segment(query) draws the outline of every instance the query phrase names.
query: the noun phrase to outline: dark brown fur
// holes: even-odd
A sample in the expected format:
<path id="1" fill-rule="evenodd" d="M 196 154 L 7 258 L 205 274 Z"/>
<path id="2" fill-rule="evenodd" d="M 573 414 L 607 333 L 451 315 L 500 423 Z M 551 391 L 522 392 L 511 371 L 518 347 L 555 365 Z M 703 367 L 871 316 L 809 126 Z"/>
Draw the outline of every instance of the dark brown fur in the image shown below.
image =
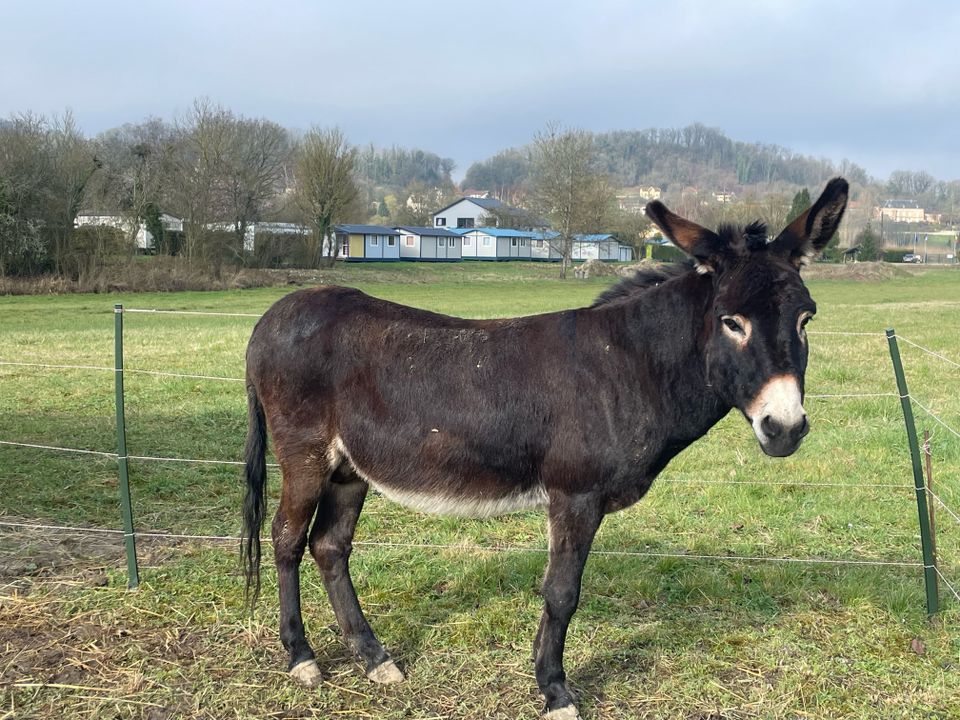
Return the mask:
<path id="1" fill-rule="evenodd" d="M 265 516 L 265 427 L 269 431 L 283 475 L 281 500 L 272 527 L 279 576 L 282 638 L 293 667 L 315 657 L 306 639 L 300 611 L 299 563 L 307 546 L 317 562 L 345 638 L 370 671 L 389 659 L 361 612 L 347 568 L 351 539 L 369 484 L 409 500 L 432 498 L 449 509 L 492 507 L 496 500 L 520 496 L 542 496 L 550 525 L 549 561 L 544 582 L 545 609 L 534 647 L 536 677 L 549 711 L 573 705 L 561 662 L 566 630 L 578 602 L 582 569 L 602 516 L 638 501 L 670 459 L 707 431 L 733 407 L 745 410 L 769 378 L 790 373 L 802 385 L 807 356 L 805 340 L 797 334 L 798 315 L 814 307 L 797 271 L 803 254 L 822 248 L 837 227 L 846 198 L 846 182 L 835 180 L 810 211 L 768 245 L 758 241 L 758 226 L 717 235 L 673 215 L 660 202 L 647 206 L 651 218 L 708 273 L 700 274 L 690 265 L 645 272 L 605 292 L 591 307 L 506 320 L 464 320 L 379 300 L 352 289 L 332 287 L 300 291 L 278 301 L 257 324 L 246 352 L 250 407 L 245 514 L 247 582 L 257 585 L 260 556 L 258 534 Z M 744 351 L 723 338 L 720 317 L 734 313 L 750 318 L 755 339 Z M 795 450 L 806 428 L 785 428 L 777 448 Z"/>

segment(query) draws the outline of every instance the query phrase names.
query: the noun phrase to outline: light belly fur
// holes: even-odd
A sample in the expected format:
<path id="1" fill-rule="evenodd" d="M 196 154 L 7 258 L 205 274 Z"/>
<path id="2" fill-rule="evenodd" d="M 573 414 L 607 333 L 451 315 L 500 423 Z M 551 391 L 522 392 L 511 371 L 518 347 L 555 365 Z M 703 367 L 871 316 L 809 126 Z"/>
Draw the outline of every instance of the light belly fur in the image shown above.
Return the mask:
<path id="1" fill-rule="evenodd" d="M 470 517 L 490 517 L 530 509 L 545 507 L 548 501 L 547 495 L 542 486 L 538 485 L 520 491 L 497 496 L 467 496 L 461 497 L 439 493 L 426 493 L 392 487 L 373 477 L 357 465 L 341 439 L 338 435 L 331 445 L 329 456 L 332 467 L 344 461 L 349 463 L 356 474 L 378 492 L 391 500 L 411 509 L 431 514 Z"/>

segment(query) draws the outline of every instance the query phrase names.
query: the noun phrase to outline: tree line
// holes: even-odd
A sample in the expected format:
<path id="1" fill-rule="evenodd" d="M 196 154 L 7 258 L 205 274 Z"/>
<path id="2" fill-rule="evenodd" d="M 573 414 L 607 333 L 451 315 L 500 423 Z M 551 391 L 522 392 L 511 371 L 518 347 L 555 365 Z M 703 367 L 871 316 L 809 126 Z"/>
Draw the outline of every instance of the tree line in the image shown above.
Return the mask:
<path id="1" fill-rule="evenodd" d="M 25 112 L 0 121 L 0 276 L 51 273 L 75 278 L 134 250 L 137 233 L 144 225 L 154 237 L 157 252 L 182 255 L 188 262 L 204 264 L 217 276 L 225 264 L 258 262 L 244 250 L 244 239 L 252 223 L 280 220 L 304 224 L 311 231 L 298 240 L 299 247 L 287 249 L 298 264 L 316 267 L 336 247 L 323 245 L 335 223 L 367 221 L 377 210 L 383 193 L 424 192 L 424 188 L 442 188 L 444 199 L 454 192 L 452 160 L 422 150 L 357 148 L 338 129 L 316 128 L 300 135 L 268 119 L 245 117 L 206 100 L 199 100 L 182 116 L 171 122 L 152 118 L 86 138 L 69 112 L 51 118 Z M 119 227 L 74 227 L 80 213 L 121 218 Z M 397 221 L 420 221 L 432 208 L 417 207 L 415 211 L 405 204 L 397 210 Z M 186 219 L 182 233 L 165 232 L 161 212 Z"/>
<path id="2" fill-rule="evenodd" d="M 176 254 L 218 276 L 225 265 L 282 263 L 313 267 L 332 260 L 339 248 L 329 240 L 335 223 L 368 222 L 385 225 L 428 225 L 434 212 L 458 197 L 453 160 L 420 149 L 355 147 L 339 129 L 317 127 L 299 134 L 267 119 L 245 117 L 207 100 L 197 100 L 188 112 L 172 121 L 150 118 L 86 138 L 69 112 L 49 118 L 25 112 L 0 121 L 0 276 L 50 273 L 77 278 L 136 250 L 135 237 L 142 226 L 151 232 L 158 253 Z M 799 188 L 820 186 L 827 178 L 841 173 L 851 180 L 865 207 L 888 197 L 911 196 L 955 219 L 960 202 L 960 181 L 944 183 L 923 172 L 897 171 L 883 184 L 849 161 L 838 164 L 797 154 L 779 146 L 736 142 L 718 130 L 696 124 L 683 128 L 595 133 L 549 125 L 526 146 L 504 150 L 468 168 L 462 188 L 487 191 L 558 231 L 558 244 L 567 270 L 574 234 L 613 231 L 622 242 L 637 244 L 647 225 L 643 217 L 618 209 L 617 189 L 647 184 L 661 187 L 669 204 L 706 225 L 762 219 L 779 226 L 791 210 L 791 194 Z M 254 254 L 244 247 L 251 224 L 272 220 L 291 221 L 309 229 L 298 237 L 258 239 Z M 693 187 L 740 190 L 736 203 L 706 202 Z M 118 227 L 74 227 L 79 213 L 121 217 Z M 185 219 L 182 233 L 165 230 L 162 212 Z"/>
<path id="3" fill-rule="evenodd" d="M 597 166 L 604 171 L 612 184 L 623 188 L 652 185 L 669 194 L 679 195 L 686 186 L 709 190 L 737 190 L 739 194 L 788 193 L 802 187 L 819 187 L 832 176 L 843 175 L 853 184 L 870 190 L 870 195 L 879 198 L 916 200 L 925 208 L 946 212 L 953 218 L 960 207 L 960 180 L 942 181 L 923 171 L 895 170 L 886 181 L 871 177 L 862 167 L 848 160 L 836 163 L 826 159 L 807 156 L 773 144 L 751 143 L 732 140 L 719 130 L 698 123 L 681 128 L 658 128 L 600 133 L 593 135 Z M 502 150 L 488 159 L 474 163 L 466 172 L 463 186 L 488 191 L 506 200 L 527 194 L 531 180 L 534 146 L 530 145 Z"/>

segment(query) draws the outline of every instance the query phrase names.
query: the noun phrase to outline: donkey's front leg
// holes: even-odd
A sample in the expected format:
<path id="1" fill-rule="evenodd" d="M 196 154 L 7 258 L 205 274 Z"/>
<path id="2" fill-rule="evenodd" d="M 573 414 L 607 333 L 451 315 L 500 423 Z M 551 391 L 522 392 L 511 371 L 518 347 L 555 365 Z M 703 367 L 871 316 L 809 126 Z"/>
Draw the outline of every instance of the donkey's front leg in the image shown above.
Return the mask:
<path id="1" fill-rule="evenodd" d="M 549 508 L 549 561 L 543 584 L 544 610 L 534 646 L 535 673 L 540 690 L 545 699 L 545 720 L 573 720 L 579 716 L 571 694 L 566 685 L 563 664 L 563 654 L 568 624 L 578 605 L 582 574 L 592 541 L 603 515 L 596 498 L 585 495 L 551 496 Z"/>

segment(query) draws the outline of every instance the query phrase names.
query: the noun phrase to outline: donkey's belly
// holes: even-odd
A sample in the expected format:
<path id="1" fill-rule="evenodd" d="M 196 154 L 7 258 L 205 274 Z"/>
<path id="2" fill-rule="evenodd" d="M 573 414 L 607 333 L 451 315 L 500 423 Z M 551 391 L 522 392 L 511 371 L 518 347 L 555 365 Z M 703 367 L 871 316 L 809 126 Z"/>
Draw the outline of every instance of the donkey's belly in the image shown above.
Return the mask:
<path id="1" fill-rule="evenodd" d="M 433 514 L 473 517 L 488 517 L 546 506 L 548 498 L 544 488 L 538 483 L 523 485 L 498 480 L 480 473 L 470 477 L 438 476 L 436 470 L 429 472 L 410 471 L 403 473 L 378 472 L 373 464 L 365 464 L 362 458 L 355 458 L 340 438 L 336 438 L 331 455 L 332 465 L 342 461 L 348 463 L 357 475 L 385 497 L 412 509 Z"/>
<path id="2" fill-rule="evenodd" d="M 390 499 L 409 508 L 423 512 L 434 514 L 470 517 L 487 517 L 547 506 L 547 496 L 542 487 L 538 485 L 531 488 L 498 496 L 478 494 L 447 494 L 440 491 L 427 491 L 416 489 L 402 489 L 385 484 L 360 473 L 369 484 L 379 492 Z"/>

